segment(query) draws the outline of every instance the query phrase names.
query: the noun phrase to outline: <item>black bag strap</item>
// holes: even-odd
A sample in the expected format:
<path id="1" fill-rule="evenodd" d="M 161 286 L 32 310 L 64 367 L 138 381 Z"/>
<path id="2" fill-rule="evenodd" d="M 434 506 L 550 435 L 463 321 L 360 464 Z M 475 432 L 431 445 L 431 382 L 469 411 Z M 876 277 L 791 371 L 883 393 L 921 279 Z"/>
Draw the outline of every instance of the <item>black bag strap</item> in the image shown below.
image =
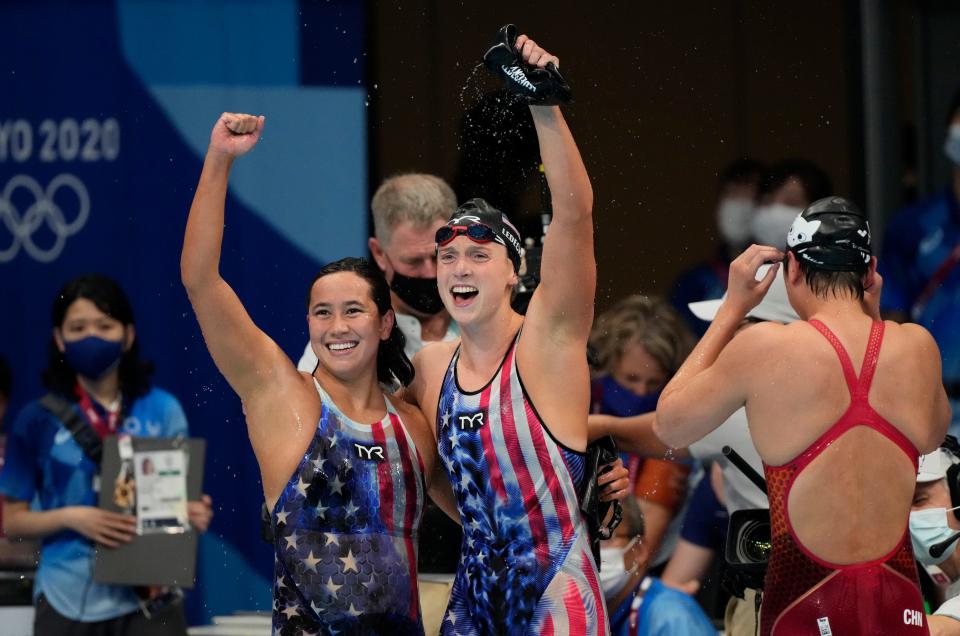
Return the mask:
<path id="1" fill-rule="evenodd" d="M 54 393 L 48 393 L 40 399 L 40 405 L 61 421 L 85 454 L 99 467 L 102 459 L 102 442 L 98 434 L 74 408 L 73 403 L 61 396 Z"/>

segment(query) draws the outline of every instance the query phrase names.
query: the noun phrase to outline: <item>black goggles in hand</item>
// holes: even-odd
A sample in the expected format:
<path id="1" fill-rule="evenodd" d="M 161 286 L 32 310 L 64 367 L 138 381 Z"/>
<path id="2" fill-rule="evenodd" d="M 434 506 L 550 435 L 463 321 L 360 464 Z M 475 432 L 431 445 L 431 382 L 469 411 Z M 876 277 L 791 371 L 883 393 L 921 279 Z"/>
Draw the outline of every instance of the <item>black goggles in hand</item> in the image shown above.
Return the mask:
<path id="1" fill-rule="evenodd" d="M 452 226 L 446 225 L 438 229 L 435 236 L 436 243 L 440 246 L 444 246 L 460 235 L 464 235 L 475 242 L 482 243 L 495 241 L 497 236 L 493 229 L 483 224 L 476 223 L 468 226 L 462 226 L 456 225 Z"/>

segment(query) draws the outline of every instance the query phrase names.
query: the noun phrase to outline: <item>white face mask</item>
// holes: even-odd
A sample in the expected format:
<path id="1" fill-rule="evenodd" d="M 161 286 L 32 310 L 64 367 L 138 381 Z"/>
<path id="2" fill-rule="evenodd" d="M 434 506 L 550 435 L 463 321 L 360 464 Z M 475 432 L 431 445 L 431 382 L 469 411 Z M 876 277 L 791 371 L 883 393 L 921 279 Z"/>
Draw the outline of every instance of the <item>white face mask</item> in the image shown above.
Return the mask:
<path id="1" fill-rule="evenodd" d="M 760 244 L 782 249 L 786 246 L 787 235 L 794 220 L 803 210 L 799 208 L 777 203 L 759 207 L 751 219 L 751 232 L 755 241 Z"/>
<path id="2" fill-rule="evenodd" d="M 929 550 L 932 546 L 948 539 L 956 533 L 948 524 L 947 515 L 948 509 L 941 507 L 911 511 L 909 519 L 909 527 L 915 558 L 925 566 L 937 565 L 943 562 L 953 553 L 956 548 L 955 544 L 949 545 L 939 557 L 932 557 Z"/>
<path id="3" fill-rule="evenodd" d="M 952 124 L 949 129 L 945 143 L 944 150 L 947 157 L 953 162 L 956 167 L 960 168 L 960 124 Z"/>
<path id="4" fill-rule="evenodd" d="M 638 564 L 634 563 L 632 568 L 627 570 L 625 566 L 625 555 L 641 537 L 637 536 L 623 547 L 600 547 L 600 582 L 605 598 L 609 600 L 619 592 L 631 577 L 637 572 Z"/>
<path id="5" fill-rule="evenodd" d="M 751 221 L 755 208 L 753 200 L 748 198 L 726 198 L 720 201 L 716 212 L 718 228 L 724 241 L 731 246 L 740 247 L 749 243 L 751 232 Z"/>

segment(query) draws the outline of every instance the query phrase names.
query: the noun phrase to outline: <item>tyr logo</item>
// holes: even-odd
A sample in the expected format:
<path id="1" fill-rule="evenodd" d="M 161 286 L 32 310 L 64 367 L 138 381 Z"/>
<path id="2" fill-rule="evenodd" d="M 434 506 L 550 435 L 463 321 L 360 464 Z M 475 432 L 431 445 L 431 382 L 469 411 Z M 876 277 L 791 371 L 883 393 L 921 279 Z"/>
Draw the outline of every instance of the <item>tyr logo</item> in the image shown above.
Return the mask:
<path id="1" fill-rule="evenodd" d="M 460 430 L 469 430 L 471 431 L 481 427 L 484 423 L 484 414 L 483 411 L 472 414 L 462 415 L 458 415 L 458 422 Z"/>
<path id="2" fill-rule="evenodd" d="M 358 443 L 353 443 L 358 457 L 363 460 L 385 461 L 384 451 L 383 447 L 379 445 L 365 446 Z"/>

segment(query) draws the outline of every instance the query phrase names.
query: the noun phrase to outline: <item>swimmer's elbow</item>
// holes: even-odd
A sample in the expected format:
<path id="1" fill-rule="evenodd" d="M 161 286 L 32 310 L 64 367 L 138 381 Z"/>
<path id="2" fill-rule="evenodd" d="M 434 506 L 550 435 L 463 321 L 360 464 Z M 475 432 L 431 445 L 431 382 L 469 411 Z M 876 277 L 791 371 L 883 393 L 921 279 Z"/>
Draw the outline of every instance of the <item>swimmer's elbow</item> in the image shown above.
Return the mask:
<path id="1" fill-rule="evenodd" d="M 180 268 L 181 282 L 189 296 L 202 286 L 202 282 L 203 278 L 200 274 L 197 267 L 193 263 L 190 255 L 185 252 L 181 255 Z"/>
<path id="2" fill-rule="evenodd" d="M 678 448 L 687 445 L 689 441 L 683 433 L 682 419 L 669 396 L 663 395 L 658 403 L 655 420 L 653 424 L 653 432 L 660 441 L 669 448 Z"/>
<path id="3" fill-rule="evenodd" d="M 185 255 L 181 260 L 181 281 L 192 304 L 207 290 L 211 288 L 213 284 L 220 280 L 219 272 L 216 268 L 211 272 L 195 264 Z"/>

